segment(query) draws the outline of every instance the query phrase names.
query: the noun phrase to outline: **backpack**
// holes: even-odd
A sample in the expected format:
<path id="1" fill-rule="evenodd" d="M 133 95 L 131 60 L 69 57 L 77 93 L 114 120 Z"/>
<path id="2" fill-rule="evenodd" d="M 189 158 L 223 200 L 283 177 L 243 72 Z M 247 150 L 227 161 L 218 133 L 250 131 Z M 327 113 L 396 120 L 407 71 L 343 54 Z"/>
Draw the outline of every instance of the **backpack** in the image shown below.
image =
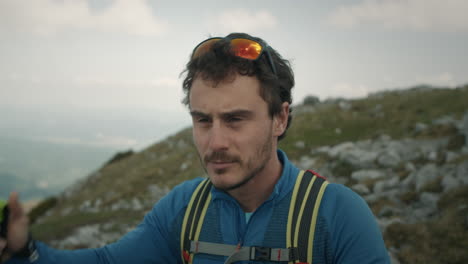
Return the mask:
<path id="1" fill-rule="evenodd" d="M 211 189 L 212 183 L 207 179 L 203 180 L 197 187 L 192 195 L 183 219 L 180 241 L 180 245 L 182 252 L 182 262 L 185 264 L 191 264 L 195 254 L 201 253 L 224 256 L 229 256 L 225 263 L 246 260 L 257 261 L 284 262 L 302 264 L 312 264 L 312 259 L 314 235 L 318 213 L 323 195 L 328 184 L 327 180 L 310 169 L 307 171 L 302 171 L 298 174 L 292 194 L 289 211 L 286 234 L 286 248 L 253 247 L 239 246 L 199 241 L 199 237 L 204 220 L 211 198 Z"/>

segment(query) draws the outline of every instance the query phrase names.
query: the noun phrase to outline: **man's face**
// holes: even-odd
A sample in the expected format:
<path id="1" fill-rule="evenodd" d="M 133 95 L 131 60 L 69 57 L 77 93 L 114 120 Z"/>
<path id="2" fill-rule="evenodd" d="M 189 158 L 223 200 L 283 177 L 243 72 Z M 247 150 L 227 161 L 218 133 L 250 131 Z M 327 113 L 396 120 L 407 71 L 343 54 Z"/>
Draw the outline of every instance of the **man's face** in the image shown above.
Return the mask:
<path id="1" fill-rule="evenodd" d="M 243 185 L 263 170 L 271 160 L 272 155 L 276 155 L 276 140 L 278 132 L 274 131 L 275 119 L 269 116 L 267 103 L 259 96 L 260 83 L 256 77 L 236 75 L 235 79 L 222 82 L 214 87 L 213 83 L 199 78 L 194 80 L 190 93 L 190 107 L 193 123 L 193 137 L 200 159 L 212 182 L 218 189 L 231 190 Z"/>

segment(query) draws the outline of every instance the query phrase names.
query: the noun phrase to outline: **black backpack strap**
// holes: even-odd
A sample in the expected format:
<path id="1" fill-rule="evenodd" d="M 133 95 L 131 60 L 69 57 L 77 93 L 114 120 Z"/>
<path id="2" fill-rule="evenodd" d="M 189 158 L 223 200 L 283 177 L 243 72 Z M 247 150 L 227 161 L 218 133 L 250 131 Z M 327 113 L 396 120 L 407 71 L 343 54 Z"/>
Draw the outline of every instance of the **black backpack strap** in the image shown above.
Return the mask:
<path id="1" fill-rule="evenodd" d="M 318 213 L 323 195 L 326 187 L 328 183 L 324 178 L 312 171 L 301 171 L 298 176 L 296 181 L 291 200 L 288 219 L 286 240 L 287 249 L 289 249 L 288 256 L 290 263 L 312 263 L 313 242 Z M 184 264 L 192 263 L 194 254 L 198 250 L 191 250 L 194 241 L 198 241 L 201 229 L 207 209 L 211 200 L 211 183 L 208 179 L 204 179 L 197 187 L 193 193 L 189 204 L 186 210 L 181 231 L 181 239 L 182 260 Z"/>
<path id="2" fill-rule="evenodd" d="M 289 263 L 312 263 L 313 246 L 316 222 L 322 198 L 328 183 L 323 177 L 312 171 L 301 171 L 298 176 L 294 187 L 290 205 L 287 229 L 286 242 L 287 248 L 291 249 L 292 257 L 293 261 Z"/>
<path id="3" fill-rule="evenodd" d="M 192 263 L 193 259 L 193 255 L 190 251 L 191 241 L 198 241 L 201 229 L 203 224 L 207 209 L 211 200 L 211 188 L 212 184 L 209 179 L 205 179 L 200 183 L 192 194 L 191 199 L 185 212 L 184 219 L 182 225 L 181 232 L 180 243 L 182 258 L 182 263 L 187 264 Z"/>

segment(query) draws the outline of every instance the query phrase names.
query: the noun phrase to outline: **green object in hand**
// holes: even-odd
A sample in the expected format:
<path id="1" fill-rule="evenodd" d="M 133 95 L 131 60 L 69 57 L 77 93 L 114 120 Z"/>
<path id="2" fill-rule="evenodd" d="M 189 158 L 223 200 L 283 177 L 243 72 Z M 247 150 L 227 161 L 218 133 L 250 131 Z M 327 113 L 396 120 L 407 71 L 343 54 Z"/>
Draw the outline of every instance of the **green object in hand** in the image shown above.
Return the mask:
<path id="1" fill-rule="evenodd" d="M 0 237 L 6 237 L 7 231 L 7 225 L 9 212 L 7 204 L 7 202 L 3 200 L 0 200 Z"/>
<path id="2" fill-rule="evenodd" d="M 4 207 L 7 205 L 7 202 L 3 200 L 0 200 L 0 212 L 3 212 Z M 0 216 L 0 224 L 3 220 L 3 213 L 1 213 Z"/>

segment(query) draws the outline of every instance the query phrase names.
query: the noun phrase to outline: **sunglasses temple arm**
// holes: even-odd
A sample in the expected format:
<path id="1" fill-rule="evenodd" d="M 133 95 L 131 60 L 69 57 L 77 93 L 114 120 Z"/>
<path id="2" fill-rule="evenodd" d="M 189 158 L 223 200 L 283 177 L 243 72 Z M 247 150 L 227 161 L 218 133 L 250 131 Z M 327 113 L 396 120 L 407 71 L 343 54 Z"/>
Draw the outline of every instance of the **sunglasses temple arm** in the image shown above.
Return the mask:
<path id="1" fill-rule="evenodd" d="M 277 71 L 275 66 L 273 62 L 272 56 L 271 56 L 270 52 L 267 51 L 266 54 L 271 67 L 274 74 L 277 76 Z"/>

